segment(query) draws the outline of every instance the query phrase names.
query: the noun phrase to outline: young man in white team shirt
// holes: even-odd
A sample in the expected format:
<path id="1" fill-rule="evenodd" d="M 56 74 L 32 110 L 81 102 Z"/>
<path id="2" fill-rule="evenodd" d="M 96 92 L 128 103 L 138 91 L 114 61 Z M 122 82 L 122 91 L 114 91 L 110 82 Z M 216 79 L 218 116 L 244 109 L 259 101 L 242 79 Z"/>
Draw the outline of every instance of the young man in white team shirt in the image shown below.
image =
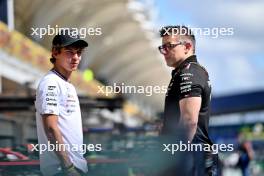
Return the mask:
<path id="1" fill-rule="evenodd" d="M 83 136 L 81 115 L 78 97 L 75 88 L 69 81 L 70 76 L 73 71 L 77 70 L 78 65 L 80 62 L 83 49 L 88 46 L 88 43 L 77 36 L 71 35 L 71 31 L 66 31 L 65 33 L 56 35 L 53 40 L 52 45 L 52 57 L 50 60 L 54 66 L 41 80 L 37 89 L 36 96 L 36 117 L 38 137 L 38 142 L 42 149 L 46 148 L 46 151 L 40 151 L 40 169 L 44 176 L 57 176 L 61 175 L 72 176 L 79 176 L 84 175 L 88 171 L 86 159 L 83 156 Z M 53 145 L 52 151 L 47 148 Z"/>

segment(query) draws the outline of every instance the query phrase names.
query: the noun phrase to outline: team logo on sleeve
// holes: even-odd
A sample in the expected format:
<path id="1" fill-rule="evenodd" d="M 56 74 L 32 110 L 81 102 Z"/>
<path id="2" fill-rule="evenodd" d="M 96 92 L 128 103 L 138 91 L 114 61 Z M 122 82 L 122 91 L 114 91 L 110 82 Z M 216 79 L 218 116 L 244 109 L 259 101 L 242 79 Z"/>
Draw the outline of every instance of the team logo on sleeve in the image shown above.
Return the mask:
<path id="1" fill-rule="evenodd" d="M 48 98 L 47 96 L 46 101 L 53 101 L 55 102 L 58 101 L 54 98 Z"/>
<path id="2" fill-rule="evenodd" d="M 52 92 L 47 92 L 46 95 L 48 97 L 56 97 L 58 95 L 56 93 Z"/>
<path id="3" fill-rule="evenodd" d="M 189 85 L 181 86 L 180 89 L 181 93 L 190 92 L 191 90 L 191 84 Z"/>
<path id="4" fill-rule="evenodd" d="M 54 90 L 56 87 L 57 86 L 48 86 L 48 90 Z"/>
<path id="5" fill-rule="evenodd" d="M 48 106 L 57 106 L 57 103 L 47 103 Z"/>
<path id="6" fill-rule="evenodd" d="M 77 101 L 74 95 L 73 94 L 69 94 L 68 93 L 67 98 L 65 106 L 67 107 L 67 113 L 72 113 L 76 111 L 77 104 L 76 106 Z"/>
<path id="7" fill-rule="evenodd" d="M 182 81 L 186 81 L 190 80 L 190 77 L 182 77 Z"/>
<path id="8" fill-rule="evenodd" d="M 181 74 L 180 75 L 181 79 L 180 88 L 180 93 L 184 93 L 192 91 L 191 90 L 192 83 L 191 79 L 193 76 L 193 74 L 191 73 L 183 73 Z"/>

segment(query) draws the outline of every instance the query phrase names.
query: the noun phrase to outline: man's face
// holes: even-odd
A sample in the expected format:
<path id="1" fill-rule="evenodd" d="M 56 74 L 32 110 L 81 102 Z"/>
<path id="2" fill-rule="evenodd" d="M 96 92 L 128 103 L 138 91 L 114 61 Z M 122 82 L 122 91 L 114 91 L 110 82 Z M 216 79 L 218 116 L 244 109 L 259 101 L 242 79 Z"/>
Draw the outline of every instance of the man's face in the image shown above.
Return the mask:
<path id="1" fill-rule="evenodd" d="M 181 40 L 180 40 L 178 35 L 170 35 L 162 37 L 162 44 L 164 48 L 163 50 L 164 52 L 163 54 L 167 64 L 170 67 L 177 67 L 185 57 L 186 49 L 184 45 L 182 44 L 180 44 L 178 43 L 183 41 Z M 171 44 L 175 44 L 173 45 L 175 46 L 171 45 Z M 176 44 L 178 44 L 178 45 L 174 45 Z"/>
<path id="2" fill-rule="evenodd" d="M 56 57 L 56 63 L 55 61 L 56 66 L 60 67 L 67 71 L 71 72 L 77 70 L 79 64 L 81 60 L 81 55 L 83 50 L 82 48 L 70 47 L 63 47 L 60 53 L 56 53 L 54 54 Z"/>

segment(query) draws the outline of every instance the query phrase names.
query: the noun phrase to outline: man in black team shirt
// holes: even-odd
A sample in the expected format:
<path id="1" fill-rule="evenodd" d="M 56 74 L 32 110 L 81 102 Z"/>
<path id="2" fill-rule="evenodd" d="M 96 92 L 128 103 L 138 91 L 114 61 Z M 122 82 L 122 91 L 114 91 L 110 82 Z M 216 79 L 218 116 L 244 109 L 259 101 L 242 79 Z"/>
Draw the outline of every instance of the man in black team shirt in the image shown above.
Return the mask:
<path id="1" fill-rule="evenodd" d="M 212 146 L 212 143 L 208 135 L 208 130 L 211 90 L 208 73 L 198 62 L 195 53 L 195 37 L 191 31 L 191 30 L 184 26 L 165 26 L 160 31 L 160 35 L 162 38 L 162 45 L 158 47 L 161 54 L 163 54 L 167 64 L 169 67 L 173 67 L 172 76 L 167 92 L 165 100 L 164 119 L 162 134 L 165 136 L 179 135 L 179 132 L 184 132 L 185 137 L 188 139 L 183 142 L 191 141 L 194 144 L 204 144 Z M 203 174 L 205 171 L 205 175 L 215 176 L 217 168 L 217 155 L 213 155 L 212 153 L 207 151 L 204 156 L 205 160 Z M 200 152 L 193 152 L 194 163 L 193 167 L 197 169 L 197 159 L 203 159 L 196 153 Z"/>

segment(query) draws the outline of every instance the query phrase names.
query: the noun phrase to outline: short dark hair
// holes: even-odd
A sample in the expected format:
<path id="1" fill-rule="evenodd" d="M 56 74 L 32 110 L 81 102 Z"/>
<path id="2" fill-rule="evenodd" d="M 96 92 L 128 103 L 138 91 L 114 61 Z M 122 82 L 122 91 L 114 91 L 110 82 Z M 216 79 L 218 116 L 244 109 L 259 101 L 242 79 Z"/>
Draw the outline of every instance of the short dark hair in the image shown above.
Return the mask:
<path id="1" fill-rule="evenodd" d="M 173 26 L 169 25 L 171 26 L 165 26 L 161 28 L 159 32 L 160 32 L 160 37 L 162 37 L 170 35 L 176 35 L 183 36 L 190 40 L 191 40 L 194 50 L 195 53 L 195 47 L 196 43 L 195 36 L 191 30 L 187 27 L 183 25 L 179 25 Z"/>
<path id="2" fill-rule="evenodd" d="M 56 51 L 59 53 L 61 52 L 62 47 L 56 46 L 52 46 L 52 52 L 55 50 Z M 52 55 L 54 54 L 52 54 L 50 60 L 50 61 L 53 65 L 56 61 L 56 58 Z"/>

